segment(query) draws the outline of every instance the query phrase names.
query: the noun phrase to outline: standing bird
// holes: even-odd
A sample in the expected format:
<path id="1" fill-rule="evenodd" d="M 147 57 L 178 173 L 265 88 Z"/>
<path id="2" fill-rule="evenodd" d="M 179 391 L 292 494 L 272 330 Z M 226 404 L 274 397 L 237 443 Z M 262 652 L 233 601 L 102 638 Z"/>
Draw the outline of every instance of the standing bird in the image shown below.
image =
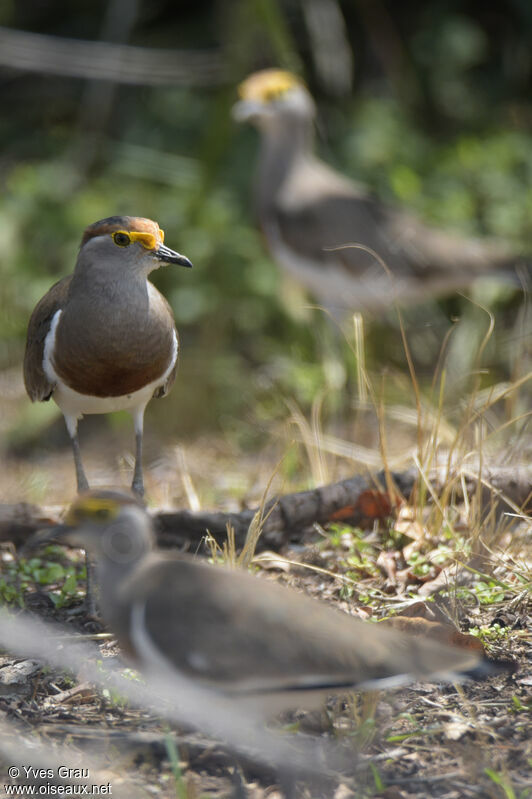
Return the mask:
<path id="1" fill-rule="evenodd" d="M 32 401 L 47 401 L 52 397 L 63 413 L 73 449 L 78 492 L 86 491 L 89 486 L 82 464 L 77 431 L 78 421 L 83 415 L 125 410 L 133 415 L 136 438 L 136 456 L 132 487 L 135 494 L 142 498 L 144 491 L 142 463 L 143 419 L 145 409 L 151 398 L 165 396 L 174 382 L 178 355 L 178 338 L 172 311 L 167 301 L 147 278 L 150 273 L 166 263 L 192 267 L 187 258 L 163 245 L 164 234 L 155 221 L 138 217 L 116 216 L 98 221 L 86 228 L 73 274 L 57 282 L 38 303 L 29 321 L 24 362 L 24 379 L 27 392 Z"/>
<path id="2" fill-rule="evenodd" d="M 256 213 L 268 247 L 279 264 L 331 311 L 384 310 L 394 301 L 417 301 L 465 287 L 477 277 L 492 272 L 513 270 L 518 259 L 506 246 L 498 242 L 463 237 L 426 226 L 411 214 L 385 205 L 372 197 L 362 188 L 336 172 L 316 157 L 313 146 L 316 109 L 312 97 L 299 78 L 283 70 L 269 69 L 250 75 L 239 87 L 240 99 L 232 109 L 236 120 L 250 122 L 259 129 L 261 143 L 255 189 Z"/>
<path id="3" fill-rule="evenodd" d="M 26 546 L 26 551 L 53 541 L 86 549 L 95 560 L 102 616 L 124 650 L 148 676 L 170 676 L 193 681 L 199 688 L 212 689 L 270 715 L 282 709 L 317 706 L 327 695 L 400 684 L 415 679 L 454 678 L 462 672 L 478 677 L 507 668 L 485 660 L 477 650 L 463 649 L 358 620 L 290 589 L 262 580 L 247 572 L 210 565 L 195 557 L 154 549 L 154 532 L 150 517 L 132 498 L 112 492 L 94 491 L 80 497 L 69 510 L 65 525 L 36 533 Z"/>

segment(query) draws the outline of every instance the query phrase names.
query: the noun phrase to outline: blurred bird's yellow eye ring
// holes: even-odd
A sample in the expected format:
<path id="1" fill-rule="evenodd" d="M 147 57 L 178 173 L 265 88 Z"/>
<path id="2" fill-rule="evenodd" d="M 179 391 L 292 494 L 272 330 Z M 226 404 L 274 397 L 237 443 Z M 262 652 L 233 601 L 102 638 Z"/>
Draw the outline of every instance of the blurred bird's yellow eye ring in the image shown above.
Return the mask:
<path id="1" fill-rule="evenodd" d="M 81 524 L 88 520 L 99 521 L 104 521 L 111 520 L 117 516 L 119 511 L 119 506 L 114 500 L 97 497 L 85 497 L 76 501 L 69 511 L 65 519 L 66 523 L 72 525 Z"/>
<path id="2" fill-rule="evenodd" d="M 124 231 L 118 231 L 112 234 L 114 243 L 118 246 L 122 247 L 126 247 L 130 245 L 131 239 L 128 233 Z"/>
<path id="3" fill-rule="evenodd" d="M 264 90 L 263 99 L 266 102 L 272 102 L 280 98 L 286 92 L 289 87 L 281 86 L 277 86 L 275 87 L 271 87 Z"/>

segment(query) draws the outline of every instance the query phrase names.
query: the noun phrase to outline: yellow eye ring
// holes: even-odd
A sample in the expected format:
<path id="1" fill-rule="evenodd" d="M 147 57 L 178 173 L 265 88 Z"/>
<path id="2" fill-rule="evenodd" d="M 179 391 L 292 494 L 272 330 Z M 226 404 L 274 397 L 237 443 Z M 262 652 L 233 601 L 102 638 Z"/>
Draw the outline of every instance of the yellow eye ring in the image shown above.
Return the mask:
<path id="1" fill-rule="evenodd" d="M 286 92 L 288 87 L 282 86 L 277 86 L 275 87 L 270 87 L 264 91 L 263 100 L 266 102 L 273 102 L 277 100 L 283 96 Z"/>
<path id="2" fill-rule="evenodd" d="M 70 509 L 66 517 L 65 521 L 69 524 L 75 525 L 90 521 L 102 522 L 110 520 L 116 517 L 119 511 L 119 506 L 115 501 L 97 497 L 85 497 L 78 500 Z"/>
<path id="3" fill-rule="evenodd" d="M 125 231 L 117 231 L 112 234 L 113 241 L 116 245 L 122 247 L 126 247 L 130 245 L 131 241 L 129 234 Z"/>

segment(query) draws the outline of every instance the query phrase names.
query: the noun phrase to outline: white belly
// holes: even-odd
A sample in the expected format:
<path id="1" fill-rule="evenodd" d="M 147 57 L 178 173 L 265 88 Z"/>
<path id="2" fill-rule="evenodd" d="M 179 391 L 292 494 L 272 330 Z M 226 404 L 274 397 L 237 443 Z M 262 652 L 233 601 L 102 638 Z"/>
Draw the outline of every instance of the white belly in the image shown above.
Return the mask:
<path id="1" fill-rule="evenodd" d="M 165 382 L 166 377 L 156 380 L 139 390 L 127 395 L 114 397 L 99 397 L 81 394 L 75 391 L 58 379 L 56 379 L 56 387 L 53 394 L 53 398 L 64 414 L 76 415 L 78 419 L 85 414 L 103 414 L 121 410 L 134 411 L 141 405 L 145 406 L 152 397 L 155 390 Z M 164 375 L 169 374 L 170 370 Z"/>
<path id="2" fill-rule="evenodd" d="M 177 337 L 174 330 L 172 356 L 168 367 L 163 375 L 140 389 L 129 394 L 121 396 L 101 397 L 79 393 L 65 384 L 57 374 L 53 365 L 53 354 L 57 327 L 62 311 L 58 310 L 54 316 L 44 344 L 43 369 L 48 379 L 55 387 L 52 397 L 63 413 L 70 433 L 76 428 L 78 420 L 85 414 L 103 414 L 123 410 L 129 411 L 133 416 L 136 423 L 143 414 L 146 406 L 156 390 L 165 383 L 174 368 L 177 359 L 178 351 Z"/>

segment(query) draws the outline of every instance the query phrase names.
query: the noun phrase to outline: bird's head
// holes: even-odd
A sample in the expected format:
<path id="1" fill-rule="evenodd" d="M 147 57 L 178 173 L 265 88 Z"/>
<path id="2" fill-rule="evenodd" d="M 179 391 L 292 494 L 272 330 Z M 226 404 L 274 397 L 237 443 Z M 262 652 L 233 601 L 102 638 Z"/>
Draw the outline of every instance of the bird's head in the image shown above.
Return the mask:
<path id="1" fill-rule="evenodd" d="M 311 96 L 301 79 L 292 73 L 281 69 L 267 69 L 252 74 L 239 85 L 238 90 L 240 99 L 233 108 L 233 116 L 238 121 L 248 121 L 260 128 L 267 128 L 280 120 L 290 121 L 296 119 L 312 120 L 315 115 L 315 106 Z"/>
<path id="2" fill-rule="evenodd" d="M 65 517 L 64 523 L 35 533 L 26 543 L 21 554 L 25 555 L 29 552 L 53 542 L 87 550 L 97 560 L 106 560 L 118 564 L 130 564 L 139 560 L 153 548 L 154 538 L 151 520 L 144 508 L 131 496 L 112 491 L 93 490 L 82 495 L 72 504 Z"/>
<path id="3" fill-rule="evenodd" d="M 164 233 L 154 221 L 145 218 L 125 216 L 115 216 L 98 221 L 87 227 L 82 238 L 78 260 L 77 270 L 87 271 L 92 270 L 103 270 L 110 277 L 113 273 L 136 272 L 145 276 L 162 265 L 175 264 L 191 268 L 192 264 L 186 257 L 164 245 Z"/>

